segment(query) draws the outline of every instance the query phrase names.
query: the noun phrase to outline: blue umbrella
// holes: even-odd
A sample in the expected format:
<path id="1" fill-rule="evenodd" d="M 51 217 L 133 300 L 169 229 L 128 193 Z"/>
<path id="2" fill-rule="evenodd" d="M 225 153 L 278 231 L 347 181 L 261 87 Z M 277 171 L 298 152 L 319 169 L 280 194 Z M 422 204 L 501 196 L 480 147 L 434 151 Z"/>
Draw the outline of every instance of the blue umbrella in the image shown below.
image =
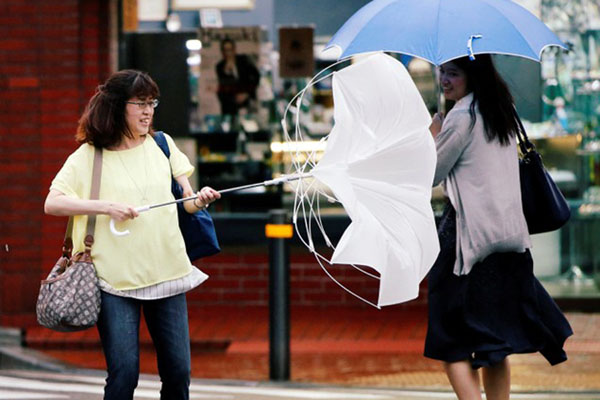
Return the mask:
<path id="1" fill-rule="evenodd" d="M 325 49 L 336 47 L 342 50 L 341 59 L 355 54 L 376 51 L 384 51 L 395 52 L 418 57 L 438 66 L 450 60 L 465 56 L 473 57 L 479 54 L 503 54 L 517 56 L 539 61 L 541 53 L 546 46 L 557 46 L 567 49 L 566 45 L 541 21 L 524 8 L 510 0 L 374 0 L 357 11 L 340 29 L 329 42 Z"/>

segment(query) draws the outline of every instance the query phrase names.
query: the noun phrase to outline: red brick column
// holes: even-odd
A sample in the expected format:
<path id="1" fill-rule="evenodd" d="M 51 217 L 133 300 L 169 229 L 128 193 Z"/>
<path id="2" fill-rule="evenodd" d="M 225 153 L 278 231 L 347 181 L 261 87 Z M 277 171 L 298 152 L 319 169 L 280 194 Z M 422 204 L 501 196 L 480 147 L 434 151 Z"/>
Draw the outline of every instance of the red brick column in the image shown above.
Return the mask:
<path id="1" fill-rule="evenodd" d="M 64 0 L 59 2 L 39 0 L 3 0 L 0 4 L 0 326 L 25 326 L 35 322 L 34 308 L 40 280 L 47 272 L 58 256 L 66 222 L 64 218 L 46 217 L 43 213 L 43 203 L 51 180 L 68 154 L 76 148 L 74 136 L 79 116 L 87 100 L 98 83 L 106 78 L 109 72 L 109 33 L 108 0 Z"/>

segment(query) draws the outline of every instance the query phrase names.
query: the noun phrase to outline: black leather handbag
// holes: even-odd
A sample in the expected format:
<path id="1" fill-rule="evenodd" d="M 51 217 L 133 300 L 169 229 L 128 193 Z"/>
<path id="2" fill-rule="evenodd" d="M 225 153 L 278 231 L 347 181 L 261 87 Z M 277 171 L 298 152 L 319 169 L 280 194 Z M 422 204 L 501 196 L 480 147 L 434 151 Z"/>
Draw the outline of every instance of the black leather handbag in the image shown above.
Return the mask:
<path id="1" fill-rule="evenodd" d="M 569 204 L 544 167 L 541 156 L 536 150 L 534 144 L 530 142 L 520 119 L 515 111 L 515 116 L 519 126 L 517 134 L 522 157 L 519 162 L 521 190 L 523 210 L 530 234 L 548 232 L 561 228 L 569 219 L 571 214 Z"/>
<path id="2" fill-rule="evenodd" d="M 191 261 L 216 254 L 220 252 L 220 248 L 212 218 L 206 209 L 200 210 L 192 214 L 188 213 L 184 208 L 183 203 L 177 203 L 179 226 L 185 243 L 187 254 Z M 165 137 L 163 132 L 158 131 L 154 133 L 154 139 L 168 159 L 170 157 L 170 151 Z M 176 200 L 183 198 L 183 190 L 177 181 L 172 176 L 172 192 Z"/>

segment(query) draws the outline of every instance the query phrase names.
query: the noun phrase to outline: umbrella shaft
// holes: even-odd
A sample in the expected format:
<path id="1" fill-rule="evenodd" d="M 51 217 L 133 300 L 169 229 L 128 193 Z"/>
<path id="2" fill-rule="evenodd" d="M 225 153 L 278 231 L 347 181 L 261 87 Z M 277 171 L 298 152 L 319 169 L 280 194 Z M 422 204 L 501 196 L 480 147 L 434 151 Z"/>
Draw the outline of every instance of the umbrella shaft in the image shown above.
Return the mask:
<path id="1" fill-rule="evenodd" d="M 266 182 L 261 182 L 259 183 L 251 184 L 239 186 L 221 190 L 218 193 L 223 194 L 236 191 L 258 187 L 266 185 Z"/>
<path id="2" fill-rule="evenodd" d="M 313 175 L 306 173 L 301 174 L 297 174 L 289 175 L 279 178 L 258 183 L 251 184 L 234 187 L 226 189 L 220 190 L 219 193 L 222 194 L 233 192 L 261 186 L 269 186 L 309 177 Z M 149 206 L 148 209 L 152 209 L 168 205 L 181 203 L 187 201 L 196 199 L 198 197 L 195 195 L 179 199 L 174 201 L 157 204 Z"/>

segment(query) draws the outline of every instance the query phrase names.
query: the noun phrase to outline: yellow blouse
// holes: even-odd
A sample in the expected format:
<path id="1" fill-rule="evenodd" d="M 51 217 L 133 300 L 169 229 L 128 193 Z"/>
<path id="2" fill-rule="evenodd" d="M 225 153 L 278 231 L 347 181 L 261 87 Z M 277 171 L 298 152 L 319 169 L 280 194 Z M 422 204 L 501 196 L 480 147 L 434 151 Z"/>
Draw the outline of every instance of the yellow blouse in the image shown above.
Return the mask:
<path id="1" fill-rule="evenodd" d="M 129 230 L 130 234 L 126 236 L 115 236 L 110 232 L 108 215 L 98 215 L 94 234 L 95 242 L 92 248 L 92 257 L 99 277 L 118 290 L 138 289 L 184 276 L 191 272 L 192 266 L 187 256 L 184 241 L 179 229 L 176 204 L 145 211 L 137 218 L 114 224 L 118 230 Z M 191 175 L 194 169 L 187 158 L 175 145 L 171 137 L 165 134 L 171 153 L 170 162 L 153 139 L 149 137 L 139 146 L 129 149 L 117 151 L 103 150 L 102 175 L 100 190 L 100 199 L 128 204 L 136 207 L 175 200 L 171 192 L 171 167 L 174 176 Z M 84 143 L 69 157 L 52 182 L 51 187 L 71 197 L 89 200 L 94 152 L 94 146 Z M 75 216 L 73 231 L 74 252 L 82 251 L 87 221 L 87 216 Z"/>

